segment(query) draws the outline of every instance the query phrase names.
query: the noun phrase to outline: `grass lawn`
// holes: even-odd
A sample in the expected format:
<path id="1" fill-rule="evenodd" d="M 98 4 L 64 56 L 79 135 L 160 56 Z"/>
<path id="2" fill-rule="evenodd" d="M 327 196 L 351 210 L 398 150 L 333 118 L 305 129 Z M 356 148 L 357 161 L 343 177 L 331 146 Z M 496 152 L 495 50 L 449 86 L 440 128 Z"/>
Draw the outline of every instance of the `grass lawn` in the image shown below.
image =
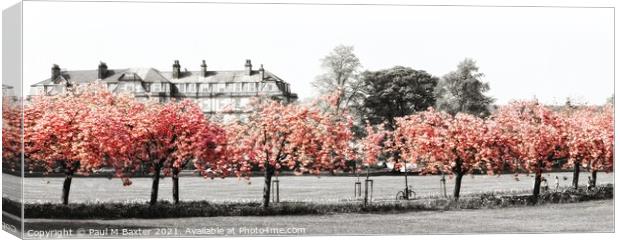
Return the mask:
<path id="1" fill-rule="evenodd" d="M 250 185 L 247 181 L 234 178 L 220 179 L 205 179 L 201 177 L 184 176 L 180 178 L 180 200 L 185 201 L 199 201 L 204 200 L 212 202 L 237 201 L 261 201 L 263 187 L 263 177 L 255 177 L 250 180 Z M 353 198 L 355 177 L 305 176 L 287 176 L 280 178 L 280 200 L 287 201 L 336 202 Z M 119 179 L 95 178 L 78 178 L 73 178 L 69 202 L 132 202 L 136 201 L 143 202 L 148 201 L 150 196 L 151 178 L 134 178 L 131 186 L 123 187 Z M 518 182 L 511 173 L 497 176 L 477 175 L 464 177 L 461 190 L 462 195 L 484 192 L 505 191 L 515 191 L 521 193 L 532 190 L 533 182 L 533 176 L 520 175 Z M 60 202 L 63 179 L 58 177 L 34 178 L 24 178 L 24 202 Z M 397 192 L 404 188 L 404 176 L 380 176 L 372 178 L 374 182 L 373 198 L 377 200 L 394 200 Z M 419 197 L 440 195 L 440 176 L 409 176 L 409 183 Z M 21 179 L 12 175 L 2 174 L 3 185 L 7 188 L 3 192 L 3 196 L 12 199 L 18 199 L 21 191 Z M 553 187 L 555 176 L 560 176 L 560 186 L 570 186 L 572 178 L 571 172 L 543 174 L 549 181 L 549 186 Z M 172 186 L 170 178 L 166 178 L 160 181 L 159 199 L 171 201 L 172 197 Z M 614 183 L 613 173 L 599 173 L 598 184 Z M 583 172 L 580 177 L 581 186 L 586 186 L 589 173 Z M 447 178 L 447 193 L 451 194 L 454 184 L 454 179 Z M 567 180 L 562 179 L 567 176 Z"/>
<path id="2" fill-rule="evenodd" d="M 293 231 L 297 232 L 282 235 L 344 235 L 367 234 L 429 234 L 452 233 L 503 233 L 516 232 L 520 233 L 547 232 L 613 232 L 614 215 L 613 200 L 604 200 L 565 204 L 553 204 L 530 207 L 473 210 L 435 211 L 411 212 L 399 214 L 340 214 L 315 216 L 241 217 L 217 217 L 195 218 L 161 219 L 87 220 L 63 220 L 27 219 L 26 229 L 43 229 L 47 230 L 64 228 L 103 229 L 107 228 L 118 229 L 150 229 L 148 235 L 155 235 L 155 228 L 171 228 L 163 232 L 185 236 L 191 235 L 188 231 L 201 230 L 205 236 L 210 236 L 208 230 L 234 228 L 236 236 L 257 234 L 240 234 L 240 230 L 258 228 L 281 228 L 285 231 Z M 225 231 L 219 234 L 216 231 L 215 235 L 225 235 Z M 266 233 L 261 235 L 279 235 Z"/>

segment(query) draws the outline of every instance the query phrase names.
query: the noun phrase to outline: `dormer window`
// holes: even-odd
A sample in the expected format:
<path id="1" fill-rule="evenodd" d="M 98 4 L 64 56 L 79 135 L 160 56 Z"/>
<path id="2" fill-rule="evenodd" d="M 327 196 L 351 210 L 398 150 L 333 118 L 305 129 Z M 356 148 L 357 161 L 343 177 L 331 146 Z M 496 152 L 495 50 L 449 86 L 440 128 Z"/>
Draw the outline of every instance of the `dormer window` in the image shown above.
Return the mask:
<path id="1" fill-rule="evenodd" d="M 134 73 L 128 72 L 129 73 L 124 73 L 119 80 L 124 81 L 141 81 L 141 79 L 138 75 Z"/>

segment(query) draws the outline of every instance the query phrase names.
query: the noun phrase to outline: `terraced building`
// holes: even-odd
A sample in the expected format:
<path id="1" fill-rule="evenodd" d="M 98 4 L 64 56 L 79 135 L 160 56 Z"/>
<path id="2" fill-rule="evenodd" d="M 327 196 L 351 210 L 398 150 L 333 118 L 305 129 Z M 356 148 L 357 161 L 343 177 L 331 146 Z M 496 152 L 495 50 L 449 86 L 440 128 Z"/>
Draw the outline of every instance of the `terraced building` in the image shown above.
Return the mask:
<path id="1" fill-rule="evenodd" d="M 105 83 L 111 92 L 131 92 L 139 100 L 154 99 L 162 103 L 176 99 L 191 99 L 199 105 L 205 114 L 223 121 L 238 120 L 244 120 L 253 110 L 249 104 L 252 98 L 260 97 L 274 99 L 291 103 L 297 99 L 297 95 L 291 92 L 289 84 L 272 73 L 264 69 L 262 64 L 259 69 L 254 69 L 250 60 L 246 60 L 243 70 L 221 71 L 215 71 L 209 70 L 204 59 L 198 71 L 181 70 L 180 62 L 175 60 L 170 71 L 160 71 L 154 68 L 135 68 L 109 69 L 106 63 L 101 62 L 95 70 L 62 70 L 58 65 L 54 64 L 51 69 L 51 77 L 31 86 L 31 95 L 54 95 L 65 91 L 68 86 L 93 82 L 97 80 Z"/>

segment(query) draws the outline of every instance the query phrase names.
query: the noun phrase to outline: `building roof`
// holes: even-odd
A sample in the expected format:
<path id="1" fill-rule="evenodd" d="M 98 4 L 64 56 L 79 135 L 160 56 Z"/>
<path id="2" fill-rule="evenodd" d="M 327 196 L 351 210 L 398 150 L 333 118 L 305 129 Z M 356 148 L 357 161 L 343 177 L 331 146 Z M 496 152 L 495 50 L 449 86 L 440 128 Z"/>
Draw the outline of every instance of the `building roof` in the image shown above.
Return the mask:
<path id="1" fill-rule="evenodd" d="M 238 70 L 234 71 L 207 71 L 207 76 L 203 78 L 200 71 L 181 71 L 181 76 L 177 79 L 172 79 L 172 72 L 161 72 L 164 77 L 170 80 L 170 82 L 176 83 L 187 82 L 210 82 L 214 83 L 225 82 L 259 82 L 263 80 L 283 81 L 275 75 L 265 70 L 265 79 L 261 79 L 260 72 L 253 70 L 251 75 L 247 75 L 244 70 Z"/>
<path id="2" fill-rule="evenodd" d="M 196 82 L 210 82 L 214 83 L 225 82 L 259 82 L 265 80 L 280 81 L 284 81 L 269 71 L 265 71 L 265 79 L 261 79 L 261 75 L 259 71 L 253 70 L 251 75 L 247 75 L 245 70 L 225 71 L 207 71 L 207 77 L 202 77 L 201 71 L 181 71 L 181 76 L 177 79 L 172 79 L 172 71 L 161 72 L 153 68 L 130 68 L 126 69 L 109 69 L 106 77 L 102 81 L 110 83 L 125 80 L 131 80 L 138 79 L 144 82 L 169 82 L 173 83 Z M 87 83 L 98 79 L 98 70 L 73 70 L 71 71 L 63 71 L 61 74 L 63 78 L 68 80 L 73 83 Z M 34 84 L 31 86 L 37 86 L 53 84 L 51 78 Z"/>
<path id="3" fill-rule="evenodd" d="M 127 69 L 109 69 L 107 72 L 107 76 L 101 81 L 108 82 L 117 82 L 127 76 L 136 77 L 145 82 L 167 82 L 168 80 L 162 76 L 156 69 L 152 68 L 129 68 Z M 63 79 L 67 80 L 73 83 L 86 83 L 91 82 L 98 79 L 98 70 L 73 70 L 69 71 L 62 71 L 61 75 Z M 34 84 L 31 86 L 37 86 L 44 85 L 53 84 L 51 78 L 45 80 Z"/>

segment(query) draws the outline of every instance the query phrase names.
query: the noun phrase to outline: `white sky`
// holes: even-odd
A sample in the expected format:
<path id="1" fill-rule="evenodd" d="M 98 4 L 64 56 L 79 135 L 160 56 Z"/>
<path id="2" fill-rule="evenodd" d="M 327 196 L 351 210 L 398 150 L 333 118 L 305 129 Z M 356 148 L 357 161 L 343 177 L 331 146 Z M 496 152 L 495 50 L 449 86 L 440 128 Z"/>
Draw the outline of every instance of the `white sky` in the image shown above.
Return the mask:
<path id="1" fill-rule="evenodd" d="M 475 59 L 491 88 L 489 94 L 502 104 L 510 100 L 536 97 L 544 103 L 563 103 L 567 97 L 594 104 L 603 103 L 614 92 L 613 71 L 613 8 L 525 8 L 348 6 L 266 5 L 96 3 L 24 2 L 24 72 L 25 86 L 49 78 L 52 62 L 69 70 L 96 69 L 100 60 L 106 62 L 110 68 L 152 67 L 169 72 L 174 59 L 180 60 L 182 68 L 198 71 L 201 59 L 206 60 L 210 70 L 227 70 L 242 69 L 245 59 L 251 59 L 256 68 L 262 63 L 267 69 L 290 83 L 293 91 L 299 94 L 301 99 L 313 96 L 316 92 L 309 83 L 322 72 L 319 60 L 339 44 L 355 45 L 355 52 L 366 70 L 378 70 L 400 65 L 426 71 L 436 76 L 441 76 L 455 69 L 458 62 L 467 57 Z"/>

